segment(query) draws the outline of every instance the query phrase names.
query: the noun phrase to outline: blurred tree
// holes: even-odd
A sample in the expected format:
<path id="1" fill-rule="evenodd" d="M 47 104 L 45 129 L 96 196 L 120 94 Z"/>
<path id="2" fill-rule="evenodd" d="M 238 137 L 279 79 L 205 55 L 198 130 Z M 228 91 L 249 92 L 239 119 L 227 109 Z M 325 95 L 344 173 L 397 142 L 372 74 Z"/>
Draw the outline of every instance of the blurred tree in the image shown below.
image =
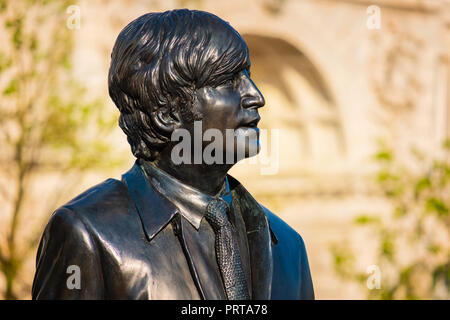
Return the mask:
<path id="1" fill-rule="evenodd" d="M 2 45 L 0 49 L 0 176 L 1 221 L 0 228 L 0 273 L 6 281 L 5 290 L 3 294 L 6 299 L 13 299 L 19 296 L 17 285 L 22 280 L 18 275 L 28 257 L 34 253 L 43 229 L 42 219 L 23 235 L 18 236 L 21 226 L 28 226 L 26 222 L 37 216 L 47 220 L 49 214 L 55 207 L 59 199 L 67 194 L 68 187 L 73 185 L 67 179 L 71 174 L 76 183 L 80 181 L 81 173 L 91 169 L 108 168 L 121 164 L 120 160 L 112 158 L 109 145 L 100 139 L 108 134 L 115 126 L 117 114 L 108 118 L 104 115 L 113 113 L 104 111 L 105 102 L 99 99 L 88 101 L 86 89 L 71 78 L 71 55 L 75 30 L 67 21 L 70 16 L 66 10 L 73 2 L 68 0 L 40 1 L 18 0 L 10 1 L 0 0 L 0 37 Z M 50 200 L 43 195 L 37 200 L 47 205 L 47 212 L 41 213 L 24 208 L 24 203 L 33 196 L 31 191 L 33 178 L 42 177 L 34 181 L 42 182 L 43 173 L 60 173 L 63 187 L 53 192 Z"/>
<path id="2" fill-rule="evenodd" d="M 388 217 L 377 214 L 365 214 L 356 218 L 355 224 L 366 227 L 377 244 L 377 250 L 374 254 L 375 258 L 375 265 L 379 267 L 380 285 L 378 289 L 373 287 L 373 283 L 368 283 L 375 274 L 368 275 L 355 267 L 357 255 L 349 244 L 333 244 L 332 248 L 335 270 L 343 278 L 358 282 L 368 289 L 368 298 L 377 299 L 450 299 L 450 294 L 450 141 L 445 141 L 441 156 L 430 162 L 425 155 L 413 149 L 412 162 L 407 164 L 398 160 L 392 150 L 384 147 L 374 156 L 381 167 L 377 175 L 377 184 L 381 195 L 387 200 L 392 210 Z"/>

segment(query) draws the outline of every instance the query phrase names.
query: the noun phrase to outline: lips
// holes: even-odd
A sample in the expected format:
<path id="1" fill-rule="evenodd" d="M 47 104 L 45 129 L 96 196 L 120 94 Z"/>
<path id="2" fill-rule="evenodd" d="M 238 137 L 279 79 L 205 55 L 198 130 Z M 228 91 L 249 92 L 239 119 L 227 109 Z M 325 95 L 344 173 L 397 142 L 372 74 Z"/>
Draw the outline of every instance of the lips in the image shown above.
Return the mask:
<path id="1" fill-rule="evenodd" d="M 256 128 L 260 120 L 260 116 L 257 116 L 257 117 L 245 119 L 242 121 L 239 127 L 245 127 Z"/>

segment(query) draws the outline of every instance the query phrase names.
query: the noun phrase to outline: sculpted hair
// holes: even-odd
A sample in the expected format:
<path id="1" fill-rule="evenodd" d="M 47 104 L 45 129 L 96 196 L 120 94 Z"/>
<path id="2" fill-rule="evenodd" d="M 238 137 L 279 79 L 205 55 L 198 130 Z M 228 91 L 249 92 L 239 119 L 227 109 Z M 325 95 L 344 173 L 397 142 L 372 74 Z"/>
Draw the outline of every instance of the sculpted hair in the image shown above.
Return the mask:
<path id="1" fill-rule="evenodd" d="M 152 161 L 164 145 L 170 141 L 170 134 L 163 132 L 155 125 L 155 113 L 158 111 L 170 116 L 176 107 L 185 121 L 199 120 L 201 116 L 192 111 L 196 89 L 206 86 L 217 86 L 231 78 L 236 73 L 250 65 L 248 48 L 239 34 L 226 22 L 214 15 L 206 12 L 183 9 L 157 13 L 148 13 L 131 22 L 120 33 L 112 50 L 108 81 L 109 94 L 120 111 L 119 125 L 125 133 L 135 157 Z"/>

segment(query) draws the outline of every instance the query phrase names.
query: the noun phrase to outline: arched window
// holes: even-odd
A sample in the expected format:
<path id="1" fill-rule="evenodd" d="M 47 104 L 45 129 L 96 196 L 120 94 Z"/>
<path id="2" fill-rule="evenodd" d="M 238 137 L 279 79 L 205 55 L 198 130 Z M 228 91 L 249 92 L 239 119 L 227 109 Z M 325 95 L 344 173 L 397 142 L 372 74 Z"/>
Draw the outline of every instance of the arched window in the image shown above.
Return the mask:
<path id="1" fill-rule="evenodd" d="M 306 174 L 322 174 L 329 171 L 335 173 L 342 167 L 345 154 L 345 144 L 342 127 L 338 111 L 331 94 L 317 69 L 310 60 L 298 49 L 286 41 L 279 38 L 247 34 L 243 36 L 249 47 L 252 63 L 251 70 L 252 78 L 259 88 L 266 99 L 266 106 L 260 110 L 261 117 L 260 128 L 265 129 L 279 129 L 279 168 L 278 177 Z"/>

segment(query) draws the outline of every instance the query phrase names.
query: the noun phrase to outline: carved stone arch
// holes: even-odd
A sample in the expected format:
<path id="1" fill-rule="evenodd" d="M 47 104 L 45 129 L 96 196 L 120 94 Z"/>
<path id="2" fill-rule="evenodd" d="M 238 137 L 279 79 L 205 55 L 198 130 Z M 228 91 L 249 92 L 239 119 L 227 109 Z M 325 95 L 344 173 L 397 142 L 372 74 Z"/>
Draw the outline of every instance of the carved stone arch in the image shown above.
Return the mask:
<path id="1" fill-rule="evenodd" d="M 280 37 L 261 35 L 253 33 L 244 33 L 243 37 L 249 46 L 252 64 L 251 68 L 252 78 L 261 90 L 266 99 L 266 107 L 260 110 L 262 115 L 261 128 L 266 129 L 280 129 L 281 133 L 280 149 L 280 168 L 287 169 L 286 175 L 296 172 L 312 171 L 318 173 L 323 173 L 329 170 L 334 172 L 339 171 L 335 164 L 345 157 L 346 151 L 343 126 L 337 105 L 333 95 L 319 70 L 309 57 L 298 47 Z M 286 142 L 286 135 L 290 138 Z M 282 137 L 284 131 L 285 137 Z"/>

